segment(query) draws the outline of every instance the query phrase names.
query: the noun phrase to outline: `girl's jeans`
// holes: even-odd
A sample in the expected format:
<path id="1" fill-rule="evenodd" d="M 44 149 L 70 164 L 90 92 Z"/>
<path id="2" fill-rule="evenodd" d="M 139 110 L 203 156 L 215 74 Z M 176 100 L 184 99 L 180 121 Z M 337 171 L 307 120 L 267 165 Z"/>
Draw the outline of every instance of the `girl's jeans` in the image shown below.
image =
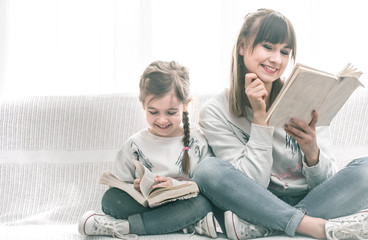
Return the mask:
<path id="1" fill-rule="evenodd" d="M 368 157 L 358 159 L 354 160 L 343 169 L 336 174 L 317 186 L 304 196 L 301 197 L 301 201 L 294 203 L 287 202 L 287 199 L 282 200 L 266 189 L 251 179 L 242 172 L 236 169 L 229 163 L 217 158 L 208 158 L 202 161 L 198 164 L 194 174 L 194 179 L 197 183 L 200 189 L 201 193 L 214 203 L 214 205 L 223 211 L 230 210 L 238 215 L 241 219 L 270 228 L 283 231 L 290 236 L 294 236 L 297 228 L 301 220 L 305 215 L 327 219 L 350 215 L 368 207 Z M 216 216 L 223 229 L 223 216 Z"/>
<path id="2" fill-rule="evenodd" d="M 141 235 L 149 234 L 148 235 L 171 233 L 179 231 L 188 226 L 196 223 L 207 215 L 207 213 L 212 211 L 212 205 L 209 200 L 200 194 L 196 197 L 185 200 L 180 200 L 168 203 L 164 205 L 154 208 L 144 207 L 138 203 L 129 195 L 120 189 L 115 188 L 111 188 L 106 191 L 102 199 L 102 209 L 104 213 L 118 219 L 128 219 L 131 233 Z"/>

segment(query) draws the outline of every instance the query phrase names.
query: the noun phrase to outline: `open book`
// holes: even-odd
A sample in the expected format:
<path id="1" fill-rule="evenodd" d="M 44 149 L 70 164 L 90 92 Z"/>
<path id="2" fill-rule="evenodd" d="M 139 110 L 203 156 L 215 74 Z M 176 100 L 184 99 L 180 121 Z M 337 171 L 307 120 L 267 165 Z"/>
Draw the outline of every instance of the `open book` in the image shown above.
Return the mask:
<path id="1" fill-rule="evenodd" d="M 134 160 L 135 167 L 138 174 L 141 178 L 140 187 L 141 192 L 137 191 L 132 184 L 126 183 L 110 172 L 106 171 L 101 175 L 100 182 L 102 184 L 121 189 L 127 193 L 139 203 L 145 207 L 155 207 L 171 201 L 186 199 L 197 196 L 199 191 L 197 184 L 194 182 L 187 182 L 176 186 L 155 188 L 154 190 L 152 187 L 153 185 L 157 184 L 154 180 L 156 175 L 143 166 L 141 162 Z"/>
<path id="2" fill-rule="evenodd" d="M 317 126 L 329 126 L 332 120 L 357 87 L 361 86 L 365 86 L 358 80 L 362 73 L 350 64 L 349 64 L 337 75 L 332 74 L 308 67 L 297 63 L 292 72 L 275 100 L 267 112 L 266 121 L 270 126 L 282 127 L 293 118 L 301 120 L 309 124 L 312 119 L 312 111 L 315 110 L 318 112 L 318 119 Z"/>

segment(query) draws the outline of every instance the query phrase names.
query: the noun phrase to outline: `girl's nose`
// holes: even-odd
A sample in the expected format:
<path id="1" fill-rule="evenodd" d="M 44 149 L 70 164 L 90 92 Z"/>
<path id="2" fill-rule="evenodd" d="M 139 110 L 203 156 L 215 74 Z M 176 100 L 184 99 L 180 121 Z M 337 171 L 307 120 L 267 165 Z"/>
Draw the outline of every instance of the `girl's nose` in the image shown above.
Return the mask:
<path id="1" fill-rule="evenodd" d="M 168 121 L 166 117 L 159 117 L 157 120 L 158 123 L 163 124 L 161 123 L 166 123 Z"/>

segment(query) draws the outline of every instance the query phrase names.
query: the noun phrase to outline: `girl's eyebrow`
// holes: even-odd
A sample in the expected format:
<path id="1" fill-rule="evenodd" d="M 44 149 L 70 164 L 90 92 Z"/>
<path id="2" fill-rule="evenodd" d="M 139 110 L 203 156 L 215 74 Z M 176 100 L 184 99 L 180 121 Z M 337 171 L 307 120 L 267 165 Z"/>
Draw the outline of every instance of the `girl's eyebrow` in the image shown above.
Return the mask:
<path id="1" fill-rule="evenodd" d="M 173 110 L 177 111 L 180 109 L 176 108 L 170 108 L 166 110 L 168 111 Z M 149 106 L 148 105 L 147 109 L 156 110 L 156 108 Z"/>
<path id="2" fill-rule="evenodd" d="M 176 108 L 171 108 L 167 109 L 167 111 L 178 111 L 180 109 Z"/>

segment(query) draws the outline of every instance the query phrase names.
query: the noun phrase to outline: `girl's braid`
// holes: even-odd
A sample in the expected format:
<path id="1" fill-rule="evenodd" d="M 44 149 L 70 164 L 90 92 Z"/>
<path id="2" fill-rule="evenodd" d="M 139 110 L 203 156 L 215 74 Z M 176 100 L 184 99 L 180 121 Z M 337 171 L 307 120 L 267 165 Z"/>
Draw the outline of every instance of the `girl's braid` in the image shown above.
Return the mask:
<path id="1" fill-rule="evenodd" d="M 184 153 L 182 162 L 182 166 L 183 172 L 187 175 L 188 175 L 190 168 L 190 160 L 188 152 L 189 145 L 190 139 L 190 125 L 189 121 L 188 112 L 183 112 L 183 120 L 182 118 L 184 133 L 183 141 L 184 149 L 183 148 Z"/>

